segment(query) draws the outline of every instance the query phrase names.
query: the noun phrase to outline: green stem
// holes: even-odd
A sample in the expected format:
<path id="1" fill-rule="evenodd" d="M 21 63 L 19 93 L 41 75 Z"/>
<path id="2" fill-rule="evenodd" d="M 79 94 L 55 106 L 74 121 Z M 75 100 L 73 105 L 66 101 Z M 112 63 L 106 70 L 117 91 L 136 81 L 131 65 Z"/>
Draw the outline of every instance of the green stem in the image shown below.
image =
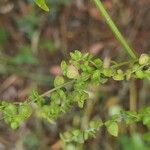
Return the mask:
<path id="1" fill-rule="evenodd" d="M 49 95 L 53 92 L 57 90 L 70 84 L 74 83 L 75 80 L 73 80 L 68 82 L 67 82 L 63 84 L 52 89 L 40 95 L 40 97 L 44 97 Z"/>
<path id="2" fill-rule="evenodd" d="M 127 53 L 132 59 L 136 59 L 137 58 L 132 48 L 130 47 L 125 39 L 120 32 L 110 16 L 107 12 L 105 8 L 104 7 L 104 6 L 101 1 L 102 0 L 93 0 L 96 6 L 104 18 L 106 22 L 115 36 L 117 40 L 118 40 L 125 52 L 127 52 Z"/>
<path id="3" fill-rule="evenodd" d="M 128 61 L 130 62 L 123 62 L 112 66 L 113 69 L 126 65 L 130 64 L 132 62 Z"/>

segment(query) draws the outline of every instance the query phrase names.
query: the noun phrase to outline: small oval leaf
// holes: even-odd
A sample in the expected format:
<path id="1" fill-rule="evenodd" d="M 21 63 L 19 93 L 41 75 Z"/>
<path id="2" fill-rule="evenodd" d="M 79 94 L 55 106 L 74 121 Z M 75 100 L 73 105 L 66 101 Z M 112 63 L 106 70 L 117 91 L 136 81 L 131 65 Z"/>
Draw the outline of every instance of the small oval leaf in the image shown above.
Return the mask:
<path id="1" fill-rule="evenodd" d="M 110 134 L 116 137 L 118 136 L 118 124 L 115 122 L 111 122 L 108 126 L 107 124 L 107 129 Z"/>

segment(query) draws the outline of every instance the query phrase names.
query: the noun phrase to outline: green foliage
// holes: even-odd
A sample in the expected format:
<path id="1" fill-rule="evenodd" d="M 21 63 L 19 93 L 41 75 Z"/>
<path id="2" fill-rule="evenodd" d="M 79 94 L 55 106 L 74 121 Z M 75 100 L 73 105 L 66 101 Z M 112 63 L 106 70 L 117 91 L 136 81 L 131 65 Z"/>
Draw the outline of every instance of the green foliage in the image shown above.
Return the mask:
<path id="1" fill-rule="evenodd" d="M 11 128 L 15 129 L 24 121 L 31 116 L 34 107 L 39 117 L 46 119 L 51 122 L 53 122 L 64 113 L 69 111 L 71 107 L 77 104 L 80 108 L 83 108 L 85 103 L 89 96 L 86 90 L 89 84 L 104 84 L 110 80 L 108 79 L 113 79 L 117 81 L 129 79 L 134 78 L 145 79 L 149 80 L 150 70 L 150 60 L 148 55 L 144 54 L 137 60 L 128 64 L 130 66 L 126 70 L 122 70 L 122 65 L 127 65 L 126 63 L 116 64 L 112 65 L 108 68 L 103 67 L 103 63 L 101 59 L 97 58 L 96 59 L 89 54 L 88 53 L 84 54 L 76 50 L 70 54 L 71 58 L 68 62 L 62 61 L 61 65 L 63 76 L 56 76 L 54 83 L 54 89 L 51 90 L 41 95 L 40 95 L 35 91 L 32 92 L 28 99 L 24 103 L 14 104 L 5 101 L 1 102 L 0 107 L 0 112 L 1 112 L 5 122 L 11 126 Z M 141 109 L 139 112 L 131 111 L 125 111 L 121 110 L 121 112 L 112 116 L 112 117 L 104 122 L 104 123 L 100 120 L 91 121 L 87 129 L 73 129 L 60 135 L 64 142 L 77 142 L 82 143 L 89 138 L 94 136 L 101 126 L 105 125 L 108 132 L 115 137 L 118 136 L 119 128 L 119 123 L 123 122 L 127 124 L 131 124 L 137 122 L 141 122 L 149 128 L 150 128 L 150 108 L 149 107 Z M 45 104 L 44 96 L 49 96 L 49 102 Z M 69 84 L 70 88 L 66 88 Z M 30 106 L 34 106 L 33 108 Z"/>
<path id="2" fill-rule="evenodd" d="M 118 124 L 116 122 L 112 121 L 108 121 L 104 124 L 106 124 L 107 129 L 110 134 L 116 137 L 118 136 Z"/>
<path id="3" fill-rule="evenodd" d="M 103 124 L 101 120 L 94 120 L 90 122 L 88 127 L 87 128 L 83 130 L 79 129 L 73 129 L 62 134 L 60 134 L 61 139 L 66 143 L 74 142 L 77 143 L 84 143 L 84 141 L 92 137 L 95 137 L 95 135 L 100 128 Z"/>
<path id="4" fill-rule="evenodd" d="M 46 11 L 49 11 L 49 9 L 47 5 L 46 4 L 45 0 L 34 0 L 37 5 L 42 9 Z"/>
<path id="5" fill-rule="evenodd" d="M 2 102 L 0 106 L 1 106 L 1 111 L 3 111 L 3 117 L 6 123 L 9 124 L 10 124 L 10 125 L 12 129 L 16 129 L 25 119 L 26 121 L 26 118 L 29 118 L 32 112 L 31 106 L 25 102 L 23 103 L 19 103 L 17 107 L 17 105 L 6 102 Z"/>

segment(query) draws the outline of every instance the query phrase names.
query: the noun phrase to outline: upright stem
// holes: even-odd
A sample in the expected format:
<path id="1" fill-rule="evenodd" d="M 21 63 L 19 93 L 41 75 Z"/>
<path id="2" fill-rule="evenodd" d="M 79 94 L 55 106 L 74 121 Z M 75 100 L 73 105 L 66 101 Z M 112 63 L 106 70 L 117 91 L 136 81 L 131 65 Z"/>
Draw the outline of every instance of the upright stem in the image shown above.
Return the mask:
<path id="1" fill-rule="evenodd" d="M 106 22 L 115 36 L 117 40 L 118 40 L 125 52 L 127 52 L 127 53 L 132 59 L 136 59 L 137 58 L 132 48 L 130 47 L 125 39 L 120 32 L 110 16 L 107 12 L 104 6 L 101 1 L 102 0 L 93 0 L 96 6 L 104 18 Z"/>

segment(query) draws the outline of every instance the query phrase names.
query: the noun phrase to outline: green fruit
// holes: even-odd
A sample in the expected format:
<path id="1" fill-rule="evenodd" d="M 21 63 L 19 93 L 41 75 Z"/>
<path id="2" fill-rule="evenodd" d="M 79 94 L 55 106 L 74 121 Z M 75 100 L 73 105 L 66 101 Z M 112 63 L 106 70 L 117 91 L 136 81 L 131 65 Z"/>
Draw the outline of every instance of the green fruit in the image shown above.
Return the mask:
<path id="1" fill-rule="evenodd" d="M 149 55 L 145 54 L 141 54 L 140 58 L 139 59 L 139 64 L 141 65 L 145 65 L 149 62 L 150 58 Z"/>

